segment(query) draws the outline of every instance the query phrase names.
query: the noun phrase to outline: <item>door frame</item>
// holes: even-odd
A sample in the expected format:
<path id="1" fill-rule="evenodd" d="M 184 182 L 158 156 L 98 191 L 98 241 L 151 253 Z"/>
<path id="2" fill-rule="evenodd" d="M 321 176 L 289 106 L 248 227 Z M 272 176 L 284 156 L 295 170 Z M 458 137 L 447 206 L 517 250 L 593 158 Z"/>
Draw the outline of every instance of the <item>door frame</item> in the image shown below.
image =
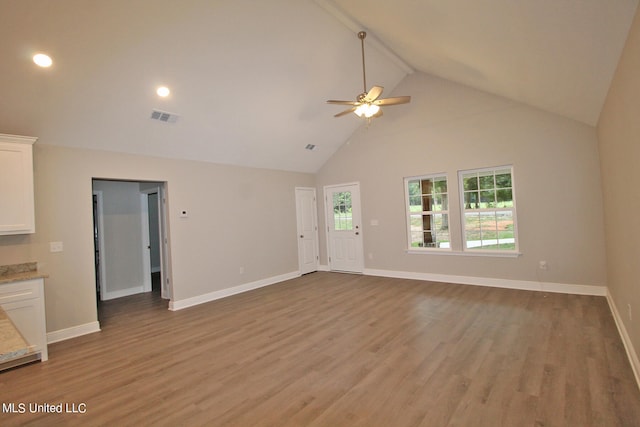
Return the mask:
<path id="1" fill-rule="evenodd" d="M 318 270 L 319 258 L 319 246 L 318 225 L 317 202 L 316 187 L 296 187 L 295 190 L 296 212 L 296 225 L 297 235 L 301 236 L 300 223 L 300 215 L 301 213 L 298 209 L 298 196 L 300 191 L 312 191 L 313 197 L 312 219 L 314 231 L 313 233 L 314 245 L 314 269 L 310 271 L 303 270 L 303 260 L 301 257 L 301 253 L 302 237 L 298 238 L 298 255 L 299 273 L 302 275 Z"/>
<path id="2" fill-rule="evenodd" d="M 92 190 L 92 195 L 96 197 L 96 205 L 94 223 L 94 227 L 98 228 L 97 237 L 98 248 L 93 248 L 98 250 L 99 265 L 98 271 L 100 292 L 100 299 L 102 300 L 106 294 L 106 281 L 105 258 L 104 233 L 104 222 L 103 199 L 103 190 Z"/>
<path id="3" fill-rule="evenodd" d="M 323 187 L 325 206 L 325 220 L 326 228 L 325 232 L 328 264 L 329 271 L 338 271 L 348 273 L 356 273 L 360 274 L 364 272 L 364 254 L 363 241 L 364 239 L 362 227 L 362 211 L 360 193 L 360 182 L 350 182 L 341 184 L 327 185 Z M 354 270 L 335 270 L 332 266 L 332 262 L 331 257 L 332 251 L 330 235 L 330 224 L 334 221 L 330 221 L 330 216 L 333 212 L 333 203 L 328 203 L 328 191 L 335 188 L 344 187 L 349 187 L 353 186 L 357 187 L 358 192 L 357 203 L 358 208 L 357 211 L 358 217 L 352 216 L 354 224 L 359 225 L 360 235 L 356 249 L 359 260 L 358 268 Z M 355 215 L 353 211 L 351 215 Z M 354 203 L 352 199 L 352 205 Z"/>

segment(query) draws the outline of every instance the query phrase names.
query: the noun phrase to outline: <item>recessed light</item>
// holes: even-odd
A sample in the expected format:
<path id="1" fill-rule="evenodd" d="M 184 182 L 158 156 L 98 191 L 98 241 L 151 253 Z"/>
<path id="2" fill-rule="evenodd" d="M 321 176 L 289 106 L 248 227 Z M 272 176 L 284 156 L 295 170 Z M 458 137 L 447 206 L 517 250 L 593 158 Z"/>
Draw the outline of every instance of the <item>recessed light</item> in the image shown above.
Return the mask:
<path id="1" fill-rule="evenodd" d="M 162 86 L 160 87 L 158 87 L 156 91 L 157 95 L 161 97 L 167 97 L 170 93 L 170 91 L 168 87 Z"/>
<path id="2" fill-rule="evenodd" d="M 44 68 L 49 67 L 52 65 L 52 58 L 47 55 L 42 53 L 38 53 L 33 56 L 33 60 L 35 64 L 39 66 Z"/>

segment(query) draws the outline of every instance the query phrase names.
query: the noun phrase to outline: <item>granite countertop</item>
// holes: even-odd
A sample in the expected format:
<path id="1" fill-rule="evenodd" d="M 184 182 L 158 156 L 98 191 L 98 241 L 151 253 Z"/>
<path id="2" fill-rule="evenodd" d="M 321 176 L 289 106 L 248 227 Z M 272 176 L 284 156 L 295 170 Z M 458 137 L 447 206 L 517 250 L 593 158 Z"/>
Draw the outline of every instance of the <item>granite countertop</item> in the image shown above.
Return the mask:
<path id="1" fill-rule="evenodd" d="M 0 266 L 0 285 L 3 284 L 34 279 L 44 278 L 48 277 L 48 275 L 38 271 L 36 262 L 28 262 L 28 263 L 8 265 Z"/>

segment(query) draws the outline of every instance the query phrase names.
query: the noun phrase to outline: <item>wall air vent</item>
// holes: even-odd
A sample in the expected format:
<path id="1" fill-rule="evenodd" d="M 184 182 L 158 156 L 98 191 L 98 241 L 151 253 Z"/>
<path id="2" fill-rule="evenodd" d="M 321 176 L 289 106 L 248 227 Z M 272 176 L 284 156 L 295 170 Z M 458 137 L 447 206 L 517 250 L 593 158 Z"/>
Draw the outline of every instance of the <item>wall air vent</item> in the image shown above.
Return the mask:
<path id="1" fill-rule="evenodd" d="M 171 123 L 175 123 L 178 119 L 180 117 L 176 114 L 162 111 L 158 110 L 152 110 L 152 112 L 150 118 L 153 120 L 157 120 L 162 122 Z"/>
<path id="2" fill-rule="evenodd" d="M 307 144 L 305 148 L 307 150 L 311 151 L 315 151 L 317 150 L 317 146 L 313 144 Z"/>

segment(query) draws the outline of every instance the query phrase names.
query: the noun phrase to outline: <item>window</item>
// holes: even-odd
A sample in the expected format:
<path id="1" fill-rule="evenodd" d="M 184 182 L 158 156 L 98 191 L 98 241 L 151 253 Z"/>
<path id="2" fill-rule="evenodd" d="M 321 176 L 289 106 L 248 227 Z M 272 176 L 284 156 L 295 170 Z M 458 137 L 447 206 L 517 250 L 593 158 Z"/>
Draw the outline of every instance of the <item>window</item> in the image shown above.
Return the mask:
<path id="1" fill-rule="evenodd" d="M 340 192 L 333 194 L 334 229 L 335 231 L 346 230 L 353 230 L 352 209 L 352 205 L 351 192 Z"/>
<path id="2" fill-rule="evenodd" d="M 460 190 L 461 194 L 464 249 L 476 251 L 517 251 L 516 214 L 513 181 L 513 168 L 508 165 L 503 167 L 463 171 L 459 172 Z"/>
<path id="3" fill-rule="evenodd" d="M 405 190 L 409 249 L 423 248 L 442 249 L 450 249 L 447 178 L 443 175 L 434 175 L 410 178 L 405 178 Z"/>

